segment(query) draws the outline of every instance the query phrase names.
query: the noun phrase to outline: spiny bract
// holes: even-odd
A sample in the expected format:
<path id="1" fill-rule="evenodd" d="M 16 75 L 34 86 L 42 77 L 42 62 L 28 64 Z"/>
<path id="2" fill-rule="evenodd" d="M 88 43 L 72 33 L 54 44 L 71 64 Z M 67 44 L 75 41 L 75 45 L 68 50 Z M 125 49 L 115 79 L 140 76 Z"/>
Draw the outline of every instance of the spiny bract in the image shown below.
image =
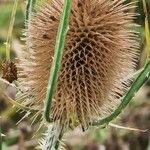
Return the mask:
<path id="1" fill-rule="evenodd" d="M 131 30 L 132 24 L 135 14 L 129 10 L 136 6 L 132 3 L 125 4 L 125 0 L 72 0 L 72 7 L 69 24 L 69 29 L 67 34 L 61 67 L 57 84 L 56 92 L 53 98 L 52 109 L 51 114 L 54 121 L 59 120 L 69 126 L 75 123 L 82 125 L 83 128 L 87 128 L 90 122 L 91 122 L 99 117 L 103 117 L 111 113 L 116 107 L 120 103 L 120 99 L 126 90 L 129 84 L 128 76 L 133 73 L 136 63 L 138 51 L 137 35 Z M 31 103 L 35 106 L 39 106 L 43 108 L 51 65 L 53 59 L 56 36 L 64 2 L 63 0 L 53 0 L 43 5 L 38 8 L 36 13 L 32 17 L 26 35 L 26 41 L 27 49 L 20 59 L 19 66 L 17 67 L 22 68 L 19 72 L 19 77 L 22 88 L 29 96 L 29 103 Z"/>

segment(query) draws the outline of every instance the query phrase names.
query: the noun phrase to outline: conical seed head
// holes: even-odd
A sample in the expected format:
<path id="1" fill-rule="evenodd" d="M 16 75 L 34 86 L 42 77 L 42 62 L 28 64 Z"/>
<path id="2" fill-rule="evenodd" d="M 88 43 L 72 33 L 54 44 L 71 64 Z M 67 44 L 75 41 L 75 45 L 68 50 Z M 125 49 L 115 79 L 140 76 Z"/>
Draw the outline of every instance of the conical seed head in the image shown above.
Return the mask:
<path id="1" fill-rule="evenodd" d="M 54 120 L 63 120 L 69 125 L 74 124 L 74 122 L 79 122 L 85 129 L 90 122 L 99 117 L 102 117 L 112 112 L 116 106 L 120 103 L 120 98 L 126 90 L 129 83 L 128 77 L 134 70 L 137 58 L 138 50 L 137 35 L 130 29 L 135 14 L 128 12 L 134 7 L 132 3 L 124 4 L 125 0 L 73 0 L 73 1 L 69 24 L 69 29 L 67 34 L 63 56 L 55 95 L 54 95 L 52 107 L 52 116 Z M 43 107 L 44 100 L 46 95 L 46 90 L 48 82 L 49 72 L 52 62 L 57 31 L 64 2 L 63 0 L 53 0 L 51 3 L 49 2 L 40 7 L 36 14 L 34 14 L 31 20 L 27 34 L 26 40 L 27 48 L 26 52 L 20 60 L 19 67 L 23 68 L 20 72 L 20 80 L 22 87 L 26 87 L 27 94 L 32 95 L 32 104 Z"/>
<path id="2" fill-rule="evenodd" d="M 6 80 L 10 83 L 11 83 L 16 80 L 17 80 L 18 76 L 17 78 L 17 70 L 16 66 L 14 62 L 9 60 L 4 60 L 2 63 L 2 75 L 3 73 L 2 78 Z"/>

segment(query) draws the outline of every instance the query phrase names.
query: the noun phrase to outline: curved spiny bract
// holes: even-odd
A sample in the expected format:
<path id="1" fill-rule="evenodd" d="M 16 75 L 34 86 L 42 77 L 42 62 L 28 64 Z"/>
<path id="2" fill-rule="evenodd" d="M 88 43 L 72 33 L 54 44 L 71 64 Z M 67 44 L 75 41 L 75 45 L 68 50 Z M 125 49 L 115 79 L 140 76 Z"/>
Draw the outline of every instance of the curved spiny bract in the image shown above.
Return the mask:
<path id="1" fill-rule="evenodd" d="M 59 120 L 68 126 L 76 124 L 81 124 L 84 129 L 88 127 L 90 122 L 91 122 L 99 117 L 103 117 L 111 113 L 117 106 L 120 102 L 120 99 L 127 89 L 130 81 L 128 77 L 132 74 L 136 65 L 138 54 L 138 48 L 137 35 L 130 29 L 133 25 L 132 23 L 135 14 L 128 11 L 133 8 L 134 4 L 129 3 L 125 5 L 125 0 L 73 0 L 72 10 L 70 15 L 69 28 L 66 39 L 62 62 L 55 94 L 53 100 L 51 114 L 54 121 Z M 37 12 L 32 17 L 26 37 L 26 41 L 27 49 L 25 54 L 19 62 L 20 71 L 20 79 L 22 86 L 30 97 L 30 102 L 35 105 L 43 107 L 48 82 L 49 72 L 53 58 L 56 36 L 64 1 L 62 0 L 53 0 L 52 2 L 48 2 L 42 6 L 40 6 Z"/>

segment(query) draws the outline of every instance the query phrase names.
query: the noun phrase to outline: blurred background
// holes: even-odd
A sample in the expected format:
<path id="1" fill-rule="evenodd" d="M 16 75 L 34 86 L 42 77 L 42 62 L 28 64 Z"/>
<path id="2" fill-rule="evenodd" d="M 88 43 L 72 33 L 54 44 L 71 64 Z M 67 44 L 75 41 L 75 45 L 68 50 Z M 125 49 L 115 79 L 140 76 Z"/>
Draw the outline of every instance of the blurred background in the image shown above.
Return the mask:
<path id="1" fill-rule="evenodd" d="M 121 116 L 113 121 L 114 124 L 119 125 L 125 127 L 136 128 L 134 129 L 148 130 L 145 132 L 128 130 L 126 129 L 121 129 L 117 127 L 108 126 L 105 128 L 91 128 L 88 132 L 82 133 L 79 128 L 72 132 L 66 134 L 64 140 L 67 145 L 67 150 L 150 150 L 150 94 L 150 82 L 147 82 L 141 89 L 137 94 L 133 101 L 129 105 L 124 111 Z M 0 124 L 1 128 L 4 135 L 3 140 L 3 150 L 25 150 L 36 149 L 38 144 L 38 135 L 34 136 L 35 134 L 35 126 L 40 123 L 37 121 L 35 125 L 30 126 L 30 122 L 28 119 L 18 122 L 22 118 L 24 114 L 16 111 L 18 110 L 10 104 L 7 100 L 0 96 L 0 117 L 1 115 Z M 5 51 L 6 47 L 5 44 L 7 36 L 10 20 L 13 3 L 13 0 L 0 0 L 0 64 L 4 60 L 5 56 Z M 19 0 L 15 21 L 13 32 L 11 47 L 11 55 L 12 59 L 16 57 L 16 52 L 21 50 L 23 44 L 21 40 L 22 34 L 22 29 L 24 29 L 25 7 L 25 0 Z M 130 11 L 135 11 L 139 14 L 135 22 L 141 25 L 133 29 L 139 32 L 141 48 L 141 56 L 139 62 L 138 69 L 140 69 L 144 64 L 146 56 L 145 36 L 144 31 L 144 18 L 145 18 L 143 9 L 142 0 L 137 0 L 137 8 Z M 147 0 L 147 3 L 150 7 L 150 1 Z M 1 64 L 0 66 L 0 77 L 1 75 Z"/>

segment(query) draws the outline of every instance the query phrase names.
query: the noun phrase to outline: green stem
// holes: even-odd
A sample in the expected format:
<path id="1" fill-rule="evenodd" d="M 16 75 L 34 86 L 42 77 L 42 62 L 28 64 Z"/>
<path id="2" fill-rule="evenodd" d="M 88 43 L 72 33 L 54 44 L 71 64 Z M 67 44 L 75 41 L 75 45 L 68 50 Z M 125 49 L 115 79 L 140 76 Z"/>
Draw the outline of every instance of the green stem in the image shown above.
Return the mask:
<path id="1" fill-rule="evenodd" d="M 145 30 L 146 42 L 147 48 L 146 46 L 147 50 L 147 56 L 150 57 L 150 24 L 149 26 L 150 21 L 149 23 L 150 19 L 149 12 L 148 13 L 149 10 L 147 6 L 147 4 L 146 0 L 143 0 L 143 6 L 145 14 Z"/>
<path id="2" fill-rule="evenodd" d="M 1 116 L 0 118 L 0 150 L 2 150 L 2 138 L 1 125 Z"/>
<path id="3" fill-rule="evenodd" d="M 6 60 L 10 60 L 10 48 L 12 37 L 12 33 L 15 20 L 15 17 L 17 9 L 18 1 L 20 0 L 15 0 L 14 3 L 12 11 L 10 25 L 9 26 L 7 38 L 6 45 Z"/>
<path id="4" fill-rule="evenodd" d="M 28 26 L 28 24 L 30 21 L 33 10 L 34 12 L 35 3 L 36 5 L 36 0 L 27 0 L 26 9 L 26 17 L 25 15 L 26 26 Z"/>
<path id="5" fill-rule="evenodd" d="M 61 19 L 57 35 L 55 49 L 54 59 L 53 60 L 51 69 L 50 74 L 47 90 L 47 93 L 45 103 L 45 113 L 44 111 L 45 118 L 47 122 L 51 122 L 51 120 L 49 116 L 50 114 L 50 112 L 52 100 L 55 90 L 58 77 L 58 75 L 60 68 L 63 52 L 65 41 L 65 40 L 69 26 L 69 19 L 71 8 L 71 0 L 65 0 L 63 11 L 61 18 Z"/>
<path id="6" fill-rule="evenodd" d="M 105 124 L 107 124 L 117 117 L 125 108 L 129 103 L 132 99 L 137 91 L 142 87 L 146 80 L 148 80 L 148 79 L 150 75 L 150 59 L 148 59 L 148 60 L 143 71 L 142 71 L 136 79 L 132 84 L 130 88 L 124 97 L 121 103 L 113 113 L 109 116 L 105 118 L 101 119 L 99 119 L 99 120 L 92 123 L 93 126 L 97 126 Z"/>
<path id="7" fill-rule="evenodd" d="M 150 150 L 150 139 L 148 145 L 147 150 Z"/>

